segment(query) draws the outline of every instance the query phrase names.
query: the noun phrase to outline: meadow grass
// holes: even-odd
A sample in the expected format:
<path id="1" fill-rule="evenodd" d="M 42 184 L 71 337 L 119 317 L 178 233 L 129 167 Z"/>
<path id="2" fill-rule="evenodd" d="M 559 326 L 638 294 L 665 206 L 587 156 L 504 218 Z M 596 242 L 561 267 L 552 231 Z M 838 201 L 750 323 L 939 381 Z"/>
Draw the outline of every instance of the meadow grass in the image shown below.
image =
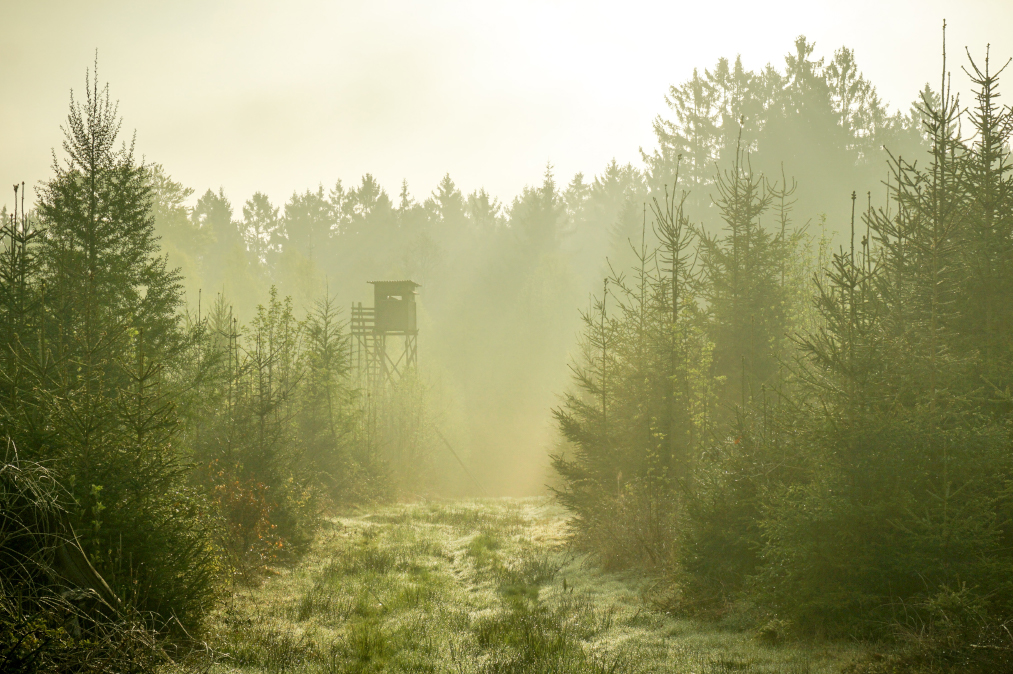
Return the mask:
<path id="1" fill-rule="evenodd" d="M 777 646 L 763 644 L 749 633 L 654 612 L 644 601 L 645 581 L 634 574 L 603 573 L 585 556 L 573 552 L 567 545 L 566 513 L 546 499 L 485 499 L 481 500 L 398 504 L 368 513 L 330 519 L 310 553 L 294 568 L 280 570 L 257 588 L 242 588 L 214 616 L 210 651 L 210 672 L 443 672 L 456 674 L 662 672 L 712 673 L 757 672 L 812 674 L 836 671 L 862 654 L 857 646 L 831 643 Z"/>

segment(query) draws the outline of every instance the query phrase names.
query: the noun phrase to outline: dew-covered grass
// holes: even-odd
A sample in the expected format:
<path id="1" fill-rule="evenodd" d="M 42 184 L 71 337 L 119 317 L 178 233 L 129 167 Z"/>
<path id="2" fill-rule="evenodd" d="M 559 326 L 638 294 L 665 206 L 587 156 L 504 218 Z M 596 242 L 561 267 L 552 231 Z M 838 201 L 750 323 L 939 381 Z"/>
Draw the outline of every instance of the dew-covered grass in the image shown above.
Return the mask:
<path id="1" fill-rule="evenodd" d="M 313 549 L 296 568 L 281 571 L 256 588 L 241 589 L 215 617 L 209 646 L 213 655 L 210 672 L 361 672 L 534 673 L 681 672 L 702 674 L 730 672 L 833 673 L 860 655 L 859 647 L 833 643 L 775 646 L 760 643 L 752 634 L 661 614 L 644 602 L 645 581 L 634 574 L 605 573 L 567 546 L 565 512 L 546 499 L 485 499 L 481 500 L 402 504 L 329 520 Z"/>

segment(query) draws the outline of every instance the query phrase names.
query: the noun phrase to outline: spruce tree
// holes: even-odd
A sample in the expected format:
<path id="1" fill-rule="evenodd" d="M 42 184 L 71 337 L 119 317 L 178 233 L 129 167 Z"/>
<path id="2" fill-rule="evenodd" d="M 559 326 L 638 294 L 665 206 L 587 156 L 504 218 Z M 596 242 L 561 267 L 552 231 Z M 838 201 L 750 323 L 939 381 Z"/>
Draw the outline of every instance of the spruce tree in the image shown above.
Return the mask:
<path id="1" fill-rule="evenodd" d="M 92 561 L 123 596 L 165 620 L 173 615 L 191 626 L 199 621 L 214 598 L 215 561 L 197 500 L 185 487 L 185 468 L 177 443 L 179 427 L 175 398 L 184 384 L 172 375 L 188 341 L 178 315 L 182 300 L 179 275 L 160 253 L 153 220 L 150 170 L 134 157 L 133 144 L 116 146 L 121 123 L 106 87 L 100 90 L 96 74 L 87 80 L 84 103 L 72 100 L 65 131 L 63 163 L 54 158 L 53 177 L 42 186 L 38 209 L 46 234 L 40 246 L 42 295 L 39 342 L 35 362 L 48 364 L 36 388 L 46 415 L 46 436 L 29 451 L 39 458 L 57 458 L 72 499 L 71 521 Z"/>

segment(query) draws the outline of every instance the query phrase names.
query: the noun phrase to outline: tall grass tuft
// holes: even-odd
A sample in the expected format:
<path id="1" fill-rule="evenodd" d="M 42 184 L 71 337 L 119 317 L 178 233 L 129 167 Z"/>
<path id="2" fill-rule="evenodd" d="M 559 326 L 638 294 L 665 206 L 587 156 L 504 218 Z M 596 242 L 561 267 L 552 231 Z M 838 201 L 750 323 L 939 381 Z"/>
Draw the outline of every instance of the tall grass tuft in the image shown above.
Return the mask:
<path id="1" fill-rule="evenodd" d="M 0 464 L 0 671 L 11 674 L 53 672 L 148 672 L 169 658 L 156 639 L 156 634 L 139 615 L 124 606 L 88 562 L 67 522 L 66 513 L 60 503 L 61 491 L 51 472 L 40 464 L 20 460 L 11 446 L 7 457 Z"/>

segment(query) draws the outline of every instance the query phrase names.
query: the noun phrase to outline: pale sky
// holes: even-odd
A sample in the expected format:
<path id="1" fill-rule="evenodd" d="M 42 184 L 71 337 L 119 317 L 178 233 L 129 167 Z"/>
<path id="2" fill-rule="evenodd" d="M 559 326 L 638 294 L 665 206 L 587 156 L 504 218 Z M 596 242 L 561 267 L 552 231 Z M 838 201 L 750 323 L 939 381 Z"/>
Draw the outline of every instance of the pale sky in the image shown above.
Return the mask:
<path id="1" fill-rule="evenodd" d="M 555 166 L 558 181 L 567 182 L 575 172 L 598 174 L 611 158 L 640 165 L 639 147 L 653 148 L 652 119 L 666 110 L 663 98 L 669 85 L 688 79 L 694 67 L 710 68 L 720 56 L 742 55 L 746 67 L 781 66 L 799 33 L 816 42 L 817 55 L 830 56 L 841 44 L 854 48 L 860 68 L 892 107 L 906 109 L 924 82 L 939 80 L 941 20 L 948 19 L 948 45 L 955 83 L 963 84 L 964 45 L 979 57 L 990 42 L 995 62 L 1013 55 L 1013 0 L 929 0 L 725 2 L 559 0 L 494 2 L 453 0 L 352 2 L 312 0 L 175 0 L 171 2 L 0 0 L 0 186 L 24 180 L 31 186 L 50 175 L 50 149 L 59 146 L 71 88 L 80 93 L 97 47 L 101 80 L 109 82 L 128 133 L 136 129 L 138 151 L 198 192 L 222 186 L 238 211 L 253 191 L 265 191 L 278 206 L 294 191 L 342 180 L 348 185 L 371 171 L 394 198 L 404 178 L 416 200 L 424 199 L 447 171 L 465 192 L 483 186 L 506 202 L 526 184 L 539 182 L 547 161 Z M 11 201 L 4 189 L 0 204 Z"/>

